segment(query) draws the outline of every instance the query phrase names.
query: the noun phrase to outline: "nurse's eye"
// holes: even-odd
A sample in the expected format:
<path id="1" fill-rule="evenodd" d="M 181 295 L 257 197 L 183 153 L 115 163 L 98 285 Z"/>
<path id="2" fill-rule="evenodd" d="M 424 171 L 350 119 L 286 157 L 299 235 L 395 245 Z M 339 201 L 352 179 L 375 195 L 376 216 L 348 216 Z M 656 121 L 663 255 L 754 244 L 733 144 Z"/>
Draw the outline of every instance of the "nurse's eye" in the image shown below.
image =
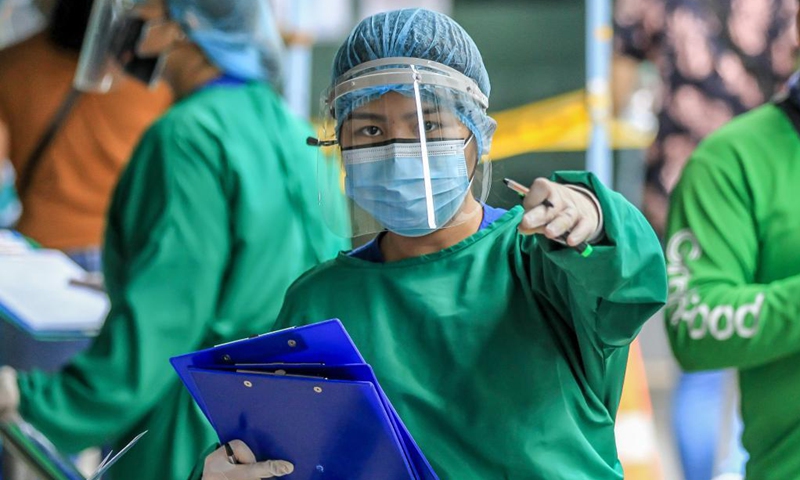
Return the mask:
<path id="1" fill-rule="evenodd" d="M 373 125 L 374 126 L 367 126 L 360 129 L 359 132 L 361 134 L 368 137 L 376 137 L 382 135 L 383 131 L 378 127 Z"/>
<path id="2" fill-rule="evenodd" d="M 430 121 L 425 121 L 424 124 L 424 131 L 428 133 L 438 130 L 442 127 L 441 126 L 438 122 Z"/>

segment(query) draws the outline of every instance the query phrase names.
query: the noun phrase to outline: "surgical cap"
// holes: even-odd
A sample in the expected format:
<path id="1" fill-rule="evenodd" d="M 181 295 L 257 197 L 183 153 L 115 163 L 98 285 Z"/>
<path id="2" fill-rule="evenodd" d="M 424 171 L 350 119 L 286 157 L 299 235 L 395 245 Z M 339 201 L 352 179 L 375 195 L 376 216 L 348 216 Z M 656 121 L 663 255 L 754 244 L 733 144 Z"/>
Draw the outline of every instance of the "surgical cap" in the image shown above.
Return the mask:
<path id="1" fill-rule="evenodd" d="M 171 18 L 178 22 L 192 41 L 198 45 L 212 63 L 228 75 L 247 80 L 269 81 L 277 85 L 280 80 L 280 62 L 282 43 L 279 33 L 266 0 L 166 0 Z"/>
<path id="2" fill-rule="evenodd" d="M 491 88 L 489 78 L 480 53 L 474 42 L 464 29 L 448 16 L 424 8 L 396 10 L 377 14 L 361 21 L 354 29 L 336 54 L 333 65 L 332 82 L 352 68 L 368 61 L 392 57 L 407 57 L 431 60 L 453 68 L 475 81 L 483 94 L 489 97 Z M 496 128 L 496 122 L 474 101 L 465 96 L 464 100 L 454 107 L 459 118 L 475 135 L 482 156 L 490 151 L 492 137 Z M 386 87 L 376 87 L 374 91 L 363 92 L 363 98 L 349 100 L 350 104 L 345 110 L 351 110 L 387 92 Z"/>

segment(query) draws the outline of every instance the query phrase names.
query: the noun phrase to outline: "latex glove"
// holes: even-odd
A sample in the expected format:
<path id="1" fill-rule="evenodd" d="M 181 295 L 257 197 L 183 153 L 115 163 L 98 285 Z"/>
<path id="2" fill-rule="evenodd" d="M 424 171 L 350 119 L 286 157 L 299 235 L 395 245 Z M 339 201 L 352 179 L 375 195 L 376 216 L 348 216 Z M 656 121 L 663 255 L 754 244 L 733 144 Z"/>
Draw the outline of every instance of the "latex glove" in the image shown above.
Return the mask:
<path id="1" fill-rule="evenodd" d="M 269 460 L 262 462 L 256 462 L 255 456 L 247 445 L 239 440 L 234 440 L 228 443 L 232 451 L 232 455 L 237 463 L 232 463 L 224 445 L 207 456 L 205 460 L 202 480 L 258 480 L 265 478 L 280 477 L 292 473 L 295 467 L 290 463 L 280 460 Z"/>
<path id="2" fill-rule="evenodd" d="M 561 236 L 567 234 L 566 243 L 571 247 L 585 241 L 590 243 L 598 239 L 602 234 L 602 214 L 598 201 L 590 191 L 576 186 L 559 184 L 543 178 L 537 178 L 533 183 L 523 202 L 525 212 L 518 228 L 519 232 L 527 235 L 534 234 L 541 234 L 552 240 L 559 241 Z"/>
<path id="3" fill-rule="evenodd" d="M 13 419 L 18 416 L 17 412 L 20 401 L 20 394 L 17 379 L 17 373 L 15 369 L 9 366 L 2 366 L 0 369 L 0 419 L 5 420 Z"/>

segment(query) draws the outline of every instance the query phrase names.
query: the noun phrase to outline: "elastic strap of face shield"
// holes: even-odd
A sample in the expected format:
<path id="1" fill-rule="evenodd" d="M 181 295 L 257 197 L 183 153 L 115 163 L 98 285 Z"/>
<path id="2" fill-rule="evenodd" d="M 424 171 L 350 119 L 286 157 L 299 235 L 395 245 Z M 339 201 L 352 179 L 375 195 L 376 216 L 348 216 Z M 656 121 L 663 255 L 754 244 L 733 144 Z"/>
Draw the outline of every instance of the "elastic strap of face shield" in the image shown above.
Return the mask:
<path id="1" fill-rule="evenodd" d="M 390 57 L 363 63 L 349 70 L 337 78 L 329 92 L 327 100 L 328 105 L 333 106 L 335 100 L 351 92 L 368 88 L 375 87 L 418 83 L 422 85 L 427 85 L 445 87 L 464 93 L 473 99 L 482 110 L 488 109 L 488 97 L 481 91 L 476 82 L 459 71 L 440 63 L 424 59 L 409 57 Z"/>
<path id="2" fill-rule="evenodd" d="M 475 137 L 474 133 L 470 131 L 470 135 L 469 136 L 465 142 L 463 146 L 464 150 L 470 144 Z"/>
<path id="3" fill-rule="evenodd" d="M 480 156 L 479 152 L 476 156 L 476 160 L 471 174 L 469 178 L 470 189 L 473 181 L 478 169 L 478 165 L 480 162 Z M 463 148 L 466 154 L 466 149 L 470 142 L 471 143 L 474 138 L 475 140 L 475 134 L 470 131 L 470 135 L 464 143 Z"/>

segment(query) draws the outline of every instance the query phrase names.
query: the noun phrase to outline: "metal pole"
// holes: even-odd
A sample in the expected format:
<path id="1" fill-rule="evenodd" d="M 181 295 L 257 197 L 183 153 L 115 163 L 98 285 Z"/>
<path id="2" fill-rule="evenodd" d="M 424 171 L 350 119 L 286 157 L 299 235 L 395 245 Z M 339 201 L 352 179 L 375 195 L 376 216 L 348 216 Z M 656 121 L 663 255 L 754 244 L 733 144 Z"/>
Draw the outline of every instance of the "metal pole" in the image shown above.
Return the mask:
<path id="1" fill-rule="evenodd" d="M 312 50 L 310 45 L 303 43 L 288 46 L 286 53 L 286 71 L 284 87 L 285 98 L 291 109 L 297 114 L 304 118 L 310 118 L 311 113 L 310 102 L 312 56 Z M 309 30 L 309 22 L 313 14 L 313 4 L 307 0 L 291 0 L 290 27 L 292 31 L 302 34 L 307 34 Z"/>
<path id="2" fill-rule="evenodd" d="M 612 186 L 612 151 L 609 139 L 609 125 L 611 113 L 610 77 L 612 54 L 611 42 L 613 34 L 612 25 L 612 0 L 587 0 L 586 39 L 586 50 L 587 102 L 591 123 L 591 130 L 585 168 L 594 173 L 606 186 Z"/>

